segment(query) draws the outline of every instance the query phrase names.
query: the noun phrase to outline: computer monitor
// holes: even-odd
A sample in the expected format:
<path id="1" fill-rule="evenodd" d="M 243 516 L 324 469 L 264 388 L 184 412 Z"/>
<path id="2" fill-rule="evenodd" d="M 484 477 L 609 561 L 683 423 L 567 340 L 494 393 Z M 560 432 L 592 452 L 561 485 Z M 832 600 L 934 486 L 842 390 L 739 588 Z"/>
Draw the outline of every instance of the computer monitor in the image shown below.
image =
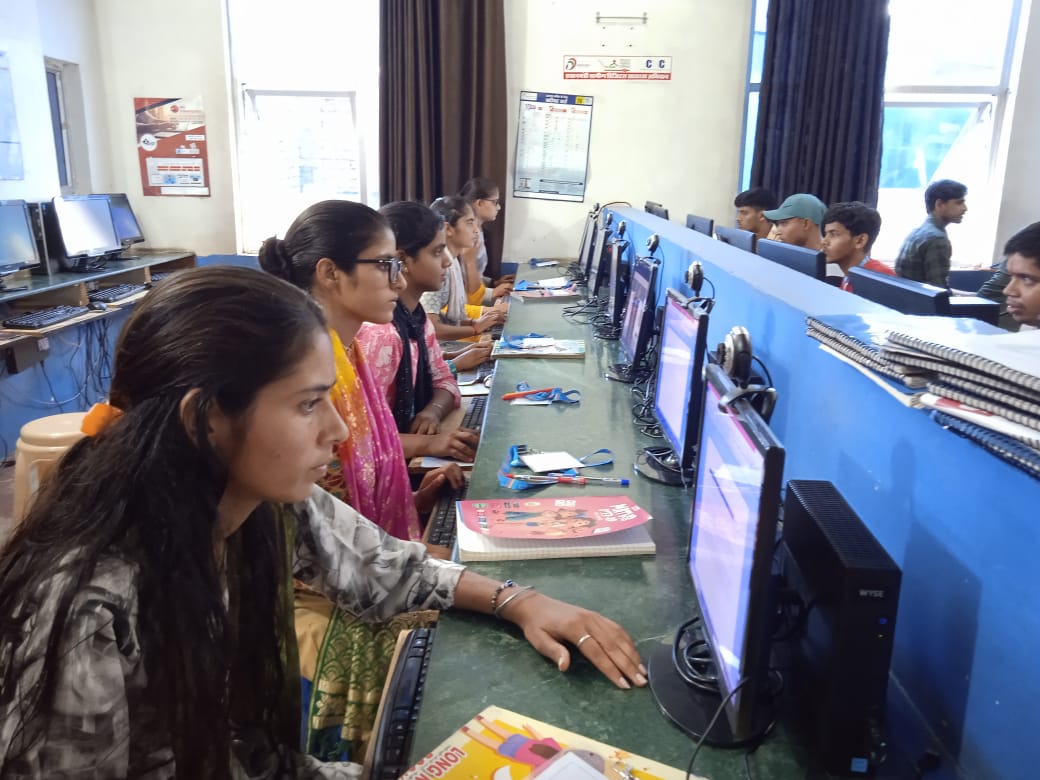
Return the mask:
<path id="1" fill-rule="evenodd" d="M 604 257 L 608 239 L 612 236 L 613 232 L 612 224 L 613 220 L 613 214 L 601 212 L 598 221 L 598 227 L 595 234 L 585 273 L 587 281 L 587 295 L 589 300 L 596 298 L 601 284 Z"/>
<path id="2" fill-rule="evenodd" d="M 692 214 L 687 214 L 686 219 L 686 227 L 694 231 L 708 236 L 712 236 L 714 231 L 714 221 L 712 218 L 700 216 Z"/>
<path id="3" fill-rule="evenodd" d="M 102 265 L 106 255 L 119 253 L 121 246 L 115 231 L 108 195 L 66 195 L 53 198 L 53 212 L 61 242 L 64 249 L 65 265 L 67 270 L 85 270 Z"/>
<path id="4" fill-rule="evenodd" d="M 643 364 L 650 339 L 653 334 L 656 294 L 656 281 L 660 263 L 652 257 L 640 257 L 635 260 L 631 269 L 628 293 L 621 327 L 620 344 L 627 361 L 610 366 L 605 374 L 607 378 L 631 384 L 638 376 Z"/>
<path id="5" fill-rule="evenodd" d="M 627 293 L 630 273 L 629 265 L 625 261 L 624 255 L 629 243 L 626 238 L 618 237 L 612 243 L 609 250 L 610 274 L 608 287 L 606 313 L 606 321 L 596 330 L 596 335 L 602 338 L 614 339 L 618 337 Z"/>
<path id="6" fill-rule="evenodd" d="M 574 267 L 574 278 L 581 282 L 588 279 L 588 269 L 596 234 L 598 230 L 598 211 L 590 211 L 586 218 L 578 253 L 578 257 Z"/>
<path id="7" fill-rule="evenodd" d="M 142 231 L 126 195 L 121 193 L 108 195 L 116 237 L 124 249 L 136 243 L 140 243 L 145 241 Z M 120 259 L 132 259 L 128 256 L 122 255 Z"/>
<path id="8" fill-rule="evenodd" d="M 681 628 L 673 645 L 663 645 L 650 657 L 650 686 L 664 713 L 686 732 L 710 745 L 739 747 L 761 736 L 773 720 L 768 665 L 773 629 L 774 594 L 770 573 L 775 551 L 785 449 L 746 398 L 724 403 L 736 386 L 719 364 L 709 364 L 705 370 L 705 386 L 688 553 L 688 566 L 697 601 L 699 624 Z M 709 732 L 708 724 L 724 700 L 725 718 L 719 718 Z"/>
<path id="9" fill-rule="evenodd" d="M 755 253 L 757 244 L 757 234 L 737 228 L 722 226 L 715 226 L 715 232 L 716 238 L 721 241 L 730 245 L 748 252 Z"/>
<path id="10" fill-rule="evenodd" d="M 0 291 L 6 290 L 11 291 L 25 288 L 15 287 L 5 287 L 2 277 L 25 268 L 38 266 L 40 261 L 28 206 L 24 200 L 0 200 Z"/>
<path id="11" fill-rule="evenodd" d="M 825 256 L 823 252 L 777 241 L 760 238 L 757 242 L 757 252 L 760 256 L 804 274 L 811 276 L 821 281 L 825 281 L 827 273 Z"/>
<path id="12" fill-rule="evenodd" d="M 703 372 L 709 314 L 698 304 L 670 287 L 666 295 L 661 331 L 654 400 L 654 413 L 668 446 L 644 448 L 636 458 L 635 470 L 650 479 L 674 485 L 684 485 L 692 477 L 699 426 L 699 413 L 703 391 Z"/>
<path id="13" fill-rule="evenodd" d="M 855 294 L 905 314 L 932 315 L 949 315 L 951 310 L 949 290 L 896 276 L 884 274 L 858 267 L 848 269 L 847 275 L 852 289 Z"/>
<path id="14" fill-rule="evenodd" d="M 662 204 L 648 200 L 645 204 L 645 211 L 667 221 L 669 218 L 669 214 L 668 209 L 663 206 Z"/>

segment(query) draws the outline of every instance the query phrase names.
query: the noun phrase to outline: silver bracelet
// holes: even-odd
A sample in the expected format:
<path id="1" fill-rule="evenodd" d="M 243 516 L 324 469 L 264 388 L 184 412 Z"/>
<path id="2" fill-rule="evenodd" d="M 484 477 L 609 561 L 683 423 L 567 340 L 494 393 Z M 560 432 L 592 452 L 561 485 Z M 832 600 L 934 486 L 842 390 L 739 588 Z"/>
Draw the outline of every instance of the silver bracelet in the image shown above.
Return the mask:
<path id="1" fill-rule="evenodd" d="M 519 588 L 498 604 L 493 610 L 493 615 L 496 617 L 500 617 L 500 612 L 512 601 L 522 594 L 529 591 L 532 591 L 536 588 L 532 585 L 528 585 Z"/>

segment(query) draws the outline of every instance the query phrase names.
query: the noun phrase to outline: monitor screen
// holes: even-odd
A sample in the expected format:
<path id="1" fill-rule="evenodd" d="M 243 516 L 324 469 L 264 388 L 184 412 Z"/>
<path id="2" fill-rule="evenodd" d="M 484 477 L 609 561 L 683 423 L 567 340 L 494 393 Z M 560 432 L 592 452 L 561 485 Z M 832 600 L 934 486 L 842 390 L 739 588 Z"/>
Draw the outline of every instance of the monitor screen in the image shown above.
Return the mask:
<path id="1" fill-rule="evenodd" d="M 701 233 L 710 237 L 714 232 L 714 220 L 708 217 L 704 217 L 692 214 L 687 214 L 686 221 L 686 227 L 696 232 Z"/>
<path id="2" fill-rule="evenodd" d="M 652 327 L 655 299 L 653 292 L 659 263 L 652 258 L 639 258 L 635 261 L 630 275 L 629 290 L 622 324 L 620 340 L 623 351 L 630 364 L 635 368 L 642 362 Z"/>
<path id="3" fill-rule="evenodd" d="M 94 257 L 121 251 L 121 245 L 116 236 L 108 195 L 86 195 L 84 196 L 59 196 L 54 198 L 53 205 L 66 256 L 70 257 L 83 256 Z"/>
<path id="4" fill-rule="evenodd" d="M 950 291 L 939 287 L 858 267 L 849 268 L 847 277 L 850 287 L 855 294 L 905 314 L 932 315 L 950 315 Z"/>
<path id="5" fill-rule="evenodd" d="M 588 296 L 591 298 L 595 296 L 595 290 L 597 283 L 597 278 L 607 240 L 612 232 L 610 225 L 613 220 L 609 214 L 604 215 L 602 211 L 596 222 L 596 227 L 592 241 L 592 246 L 585 270 L 585 275 L 588 285 Z"/>
<path id="6" fill-rule="evenodd" d="M 607 311 L 608 321 L 605 328 L 614 331 L 613 337 L 617 336 L 616 329 L 620 326 L 626 286 L 627 268 L 624 258 L 624 253 L 628 245 L 628 241 L 620 238 L 613 242 L 610 248 L 610 276 L 608 288 Z"/>
<path id="7" fill-rule="evenodd" d="M 721 226 L 717 226 L 715 229 L 717 239 L 745 251 L 753 253 L 756 251 L 757 237 L 755 233 L 737 228 Z"/>
<path id="8" fill-rule="evenodd" d="M 38 265 L 40 262 L 27 204 L 21 200 L 0 201 L 0 273 L 10 273 L 24 268 Z"/>
<path id="9" fill-rule="evenodd" d="M 746 398 L 724 405 L 719 403 L 735 386 L 719 365 L 707 365 L 688 558 L 688 564 L 700 611 L 702 632 L 712 652 L 721 700 L 728 698 L 726 710 L 732 737 L 739 742 L 754 736 L 757 702 L 767 685 L 768 659 L 772 633 L 770 576 L 775 547 L 784 457 L 784 449 Z"/>
<path id="10" fill-rule="evenodd" d="M 670 288 L 667 292 L 661 335 L 654 404 L 654 413 L 675 456 L 677 468 L 684 473 L 692 468 L 698 429 L 698 417 L 703 391 L 703 370 L 708 320 L 708 314 L 695 306 L 686 306 L 686 298 Z"/>
<path id="11" fill-rule="evenodd" d="M 662 204 L 651 201 L 646 201 L 645 206 L 645 211 L 658 217 L 667 220 L 669 217 L 669 212 Z"/>
<path id="12" fill-rule="evenodd" d="M 117 240 L 124 246 L 145 241 L 140 227 L 126 195 L 121 193 L 108 195 Z"/>
<path id="13" fill-rule="evenodd" d="M 757 243 L 757 251 L 760 256 L 822 281 L 826 278 L 826 259 L 823 252 L 772 240 L 760 239 Z"/>

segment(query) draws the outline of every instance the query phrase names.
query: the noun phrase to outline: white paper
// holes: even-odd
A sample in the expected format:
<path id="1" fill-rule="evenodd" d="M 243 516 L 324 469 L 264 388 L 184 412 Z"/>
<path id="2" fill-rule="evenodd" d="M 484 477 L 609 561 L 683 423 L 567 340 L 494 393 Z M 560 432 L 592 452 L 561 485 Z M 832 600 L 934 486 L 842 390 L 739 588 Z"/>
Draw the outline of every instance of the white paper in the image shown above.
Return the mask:
<path id="1" fill-rule="evenodd" d="M 571 284 L 571 280 L 566 277 L 560 277 L 539 280 L 534 283 L 544 289 L 558 289 L 563 288 Z"/>
<path id="2" fill-rule="evenodd" d="M 551 452 L 520 454 L 520 459 L 526 467 L 537 473 L 542 473 L 552 471 L 563 471 L 569 469 L 580 469 L 585 465 L 573 456 L 565 451 L 555 451 Z"/>
<path id="3" fill-rule="evenodd" d="M 545 347 L 551 347 L 555 346 L 555 339 L 551 337 L 546 337 L 544 338 L 523 338 L 521 344 L 521 348 L 525 349 L 529 349 Z"/>
<path id="4" fill-rule="evenodd" d="M 420 468 L 427 469 L 432 469 L 448 465 L 454 463 L 462 467 L 470 467 L 474 464 L 471 462 L 466 462 L 432 456 L 423 456 L 420 460 Z"/>
<path id="5" fill-rule="evenodd" d="M 515 405 L 542 406 L 550 405 L 552 401 L 548 399 L 542 400 L 537 400 L 527 396 L 513 399 L 511 403 Z"/>
<path id="6" fill-rule="evenodd" d="M 459 388 L 460 394 L 463 398 L 479 396 L 485 396 L 489 394 L 489 387 L 482 382 L 478 382 L 470 385 L 460 385 Z"/>

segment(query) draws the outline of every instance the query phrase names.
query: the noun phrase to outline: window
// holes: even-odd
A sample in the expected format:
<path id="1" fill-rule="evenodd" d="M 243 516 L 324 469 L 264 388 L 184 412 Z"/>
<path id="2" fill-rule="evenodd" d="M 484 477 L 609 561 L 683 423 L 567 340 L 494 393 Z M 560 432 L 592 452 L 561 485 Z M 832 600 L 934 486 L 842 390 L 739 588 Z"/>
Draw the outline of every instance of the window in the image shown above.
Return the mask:
<path id="1" fill-rule="evenodd" d="M 276 0 L 228 0 L 228 11 L 232 74 L 236 85 L 237 167 L 236 209 L 239 221 L 239 250 L 254 253 L 266 237 L 283 234 L 300 211 L 315 202 L 337 197 L 379 206 L 376 142 L 378 127 L 378 0 L 359 0 L 345 4 L 339 0 L 301 0 L 290 7 Z M 345 31 L 349 31 L 350 46 L 343 45 Z"/>
<path id="2" fill-rule="evenodd" d="M 51 116 L 51 124 L 59 177 L 60 190 L 62 194 L 74 193 L 74 186 L 71 161 L 69 151 L 68 127 L 63 78 L 63 64 L 56 61 L 45 60 L 45 72 Z"/>
<path id="3" fill-rule="evenodd" d="M 947 0 L 941 7 L 912 0 L 889 0 L 891 21 L 886 72 L 882 159 L 879 186 L 878 206 L 884 226 L 871 254 L 884 261 L 893 262 L 906 235 L 925 219 L 924 190 L 930 182 L 946 177 L 967 185 L 969 211 L 962 224 L 951 227 L 955 266 L 972 267 L 991 263 L 997 212 L 980 206 L 1000 201 L 994 155 L 1011 78 L 1011 64 L 1022 0 L 991 0 L 980 15 L 977 0 Z M 745 154 L 741 180 L 745 189 L 750 179 L 764 46 L 765 15 L 769 0 L 755 0 L 755 16 L 749 73 Z"/>

